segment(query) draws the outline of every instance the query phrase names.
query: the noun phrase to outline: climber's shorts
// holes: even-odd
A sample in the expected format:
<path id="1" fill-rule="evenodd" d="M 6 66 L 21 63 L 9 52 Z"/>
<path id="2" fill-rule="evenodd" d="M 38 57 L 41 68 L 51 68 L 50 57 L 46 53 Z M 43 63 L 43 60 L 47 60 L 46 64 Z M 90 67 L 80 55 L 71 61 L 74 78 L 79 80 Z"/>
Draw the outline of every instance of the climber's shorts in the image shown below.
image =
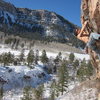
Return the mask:
<path id="1" fill-rule="evenodd" d="M 100 50 L 98 48 L 96 44 L 96 41 L 99 40 L 100 36 L 100 34 L 95 33 L 91 33 L 89 39 L 88 44 L 87 42 L 87 46 L 93 50 L 98 54 L 100 54 Z"/>

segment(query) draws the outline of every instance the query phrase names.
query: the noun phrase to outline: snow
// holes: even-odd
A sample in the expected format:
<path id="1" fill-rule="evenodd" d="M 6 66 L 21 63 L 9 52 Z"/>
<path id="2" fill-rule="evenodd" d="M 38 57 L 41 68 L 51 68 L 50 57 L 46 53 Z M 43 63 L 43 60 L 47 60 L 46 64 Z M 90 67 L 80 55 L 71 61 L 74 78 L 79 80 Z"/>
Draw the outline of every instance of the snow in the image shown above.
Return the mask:
<path id="1" fill-rule="evenodd" d="M 90 58 L 88 54 L 82 54 L 74 53 L 76 58 L 78 58 L 82 60 L 85 58 L 85 60 L 89 60 Z"/>
<path id="2" fill-rule="evenodd" d="M 42 83 L 48 79 L 49 78 L 51 77 L 45 72 L 44 71 L 38 64 L 36 67 L 35 65 L 33 69 L 31 69 L 27 66 L 10 66 L 4 67 L 0 66 L 0 77 L 7 81 L 8 82 L 4 84 L 4 89 L 7 90 L 15 88 L 21 88 L 29 85 L 30 86 L 34 87 L 38 84 Z M 43 76 L 40 74 L 44 73 L 46 75 L 40 78 L 39 79 L 39 75 Z M 30 76 L 30 79 L 24 79 L 25 74 L 26 76 Z M 12 70 L 10 73 L 9 70 Z"/>
<path id="3" fill-rule="evenodd" d="M 6 45 L 0 44 L 0 54 L 7 52 L 10 52 L 16 56 L 20 55 L 21 51 L 22 50 L 15 50 L 10 48 Z M 84 54 L 74 53 L 75 57 L 78 59 L 84 60 L 83 59 L 85 58 L 87 60 L 91 59 L 90 58 L 88 54 Z M 58 52 L 54 52 L 46 51 L 48 58 L 55 58 L 58 54 Z M 62 58 L 64 58 L 69 57 L 65 55 L 68 55 L 72 52 L 64 52 L 63 50 L 62 54 Z M 30 50 L 25 50 L 24 53 L 26 57 L 27 55 L 29 51 Z M 42 52 L 43 51 L 39 51 L 39 55 L 41 56 Z M 34 47 L 34 49 L 35 49 L 35 48 Z"/>
<path id="4" fill-rule="evenodd" d="M 10 13 L 5 11 L 5 14 L 9 16 L 10 16 L 11 19 L 14 24 L 16 17 Z"/>
<path id="5" fill-rule="evenodd" d="M 50 88 L 51 82 L 46 82 L 44 85 L 45 91 L 44 92 L 44 96 L 43 94 L 44 98 L 49 98 L 50 96 Z"/>
<path id="6" fill-rule="evenodd" d="M 22 91 L 17 89 L 17 90 L 6 91 L 3 97 L 3 100 L 21 100 L 22 96 L 23 97 L 22 93 L 24 93 Z"/>
<path id="7" fill-rule="evenodd" d="M 79 59 L 83 60 L 85 57 L 85 60 L 89 60 L 90 58 L 88 54 L 84 54 L 74 53 L 75 57 L 78 59 Z M 73 53 L 71 52 L 65 52 L 68 54 Z"/>
<path id="8" fill-rule="evenodd" d="M 12 22 L 15 23 L 16 17 L 10 13 L 9 12 L 0 10 L 0 17 L 4 16 L 5 19 L 5 23 L 7 20 L 7 24 L 9 24 L 8 15 L 10 17 Z M 2 14 L 2 12 L 3 12 L 3 13 Z"/>

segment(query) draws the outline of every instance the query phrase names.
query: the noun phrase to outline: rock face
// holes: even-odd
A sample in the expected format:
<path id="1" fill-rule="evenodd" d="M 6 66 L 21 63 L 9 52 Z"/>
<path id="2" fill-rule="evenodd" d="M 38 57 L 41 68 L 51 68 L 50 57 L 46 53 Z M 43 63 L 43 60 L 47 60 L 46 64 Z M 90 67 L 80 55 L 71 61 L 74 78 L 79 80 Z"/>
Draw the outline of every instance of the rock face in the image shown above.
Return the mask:
<path id="1" fill-rule="evenodd" d="M 82 9 L 82 14 L 81 18 L 82 24 L 82 26 L 87 19 L 89 22 L 87 27 L 86 28 L 87 31 L 90 32 L 91 32 L 91 31 L 100 33 L 100 0 L 82 0 L 81 11 Z M 97 69 L 96 69 L 98 74 L 97 77 L 100 77 L 100 63 L 95 62 L 97 61 L 93 61 L 98 64 L 96 64 Z M 98 47 L 100 47 L 100 43 L 97 44 L 99 44 Z"/>
<path id="2" fill-rule="evenodd" d="M 84 22 L 84 21 L 88 19 L 89 21 L 89 28 L 91 28 L 96 31 L 100 33 L 100 0 L 82 0 L 82 6 L 81 4 L 82 14 L 82 18 L 84 18 L 82 21 L 82 25 Z"/>
<path id="3" fill-rule="evenodd" d="M 80 84 L 80 85 L 75 87 L 73 90 L 68 93 L 67 93 L 61 97 L 60 97 L 56 100 L 100 100 L 98 99 L 99 97 L 98 92 L 100 92 L 100 80 L 90 80 L 85 82 L 84 82 Z"/>

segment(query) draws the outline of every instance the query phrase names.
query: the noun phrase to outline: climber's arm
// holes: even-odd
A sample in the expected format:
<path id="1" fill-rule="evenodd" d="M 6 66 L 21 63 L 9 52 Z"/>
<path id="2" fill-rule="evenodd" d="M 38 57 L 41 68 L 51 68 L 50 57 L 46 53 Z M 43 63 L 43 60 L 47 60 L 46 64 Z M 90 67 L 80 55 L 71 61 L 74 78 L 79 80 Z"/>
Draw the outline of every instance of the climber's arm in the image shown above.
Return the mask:
<path id="1" fill-rule="evenodd" d="M 84 29 L 85 29 L 88 22 L 89 21 L 85 21 L 85 22 L 79 34 L 80 38 L 82 36 Z"/>

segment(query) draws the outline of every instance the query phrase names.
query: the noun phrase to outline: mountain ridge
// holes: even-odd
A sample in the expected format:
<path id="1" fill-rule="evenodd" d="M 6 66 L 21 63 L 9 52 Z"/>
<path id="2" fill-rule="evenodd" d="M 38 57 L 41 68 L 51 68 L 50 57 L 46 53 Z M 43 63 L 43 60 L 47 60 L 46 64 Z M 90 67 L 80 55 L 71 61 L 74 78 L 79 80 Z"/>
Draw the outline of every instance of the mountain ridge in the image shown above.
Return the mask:
<path id="1" fill-rule="evenodd" d="M 0 2 L 1 7 L 0 5 L 0 20 L 1 18 L 0 25 L 0 30 L 6 33 L 10 34 L 19 35 L 19 36 L 31 39 L 42 40 L 40 39 L 44 40 L 45 39 L 43 38 L 48 38 L 46 39 L 47 40 L 54 41 L 67 42 L 72 43 L 73 40 L 73 46 L 76 41 L 80 42 L 78 43 L 78 47 L 80 44 L 83 45 L 83 42 L 79 41 L 74 35 L 74 30 L 79 27 L 73 24 L 61 16 L 53 12 L 46 10 L 33 10 L 26 8 L 17 8 L 13 5 L 2 0 Z"/>

